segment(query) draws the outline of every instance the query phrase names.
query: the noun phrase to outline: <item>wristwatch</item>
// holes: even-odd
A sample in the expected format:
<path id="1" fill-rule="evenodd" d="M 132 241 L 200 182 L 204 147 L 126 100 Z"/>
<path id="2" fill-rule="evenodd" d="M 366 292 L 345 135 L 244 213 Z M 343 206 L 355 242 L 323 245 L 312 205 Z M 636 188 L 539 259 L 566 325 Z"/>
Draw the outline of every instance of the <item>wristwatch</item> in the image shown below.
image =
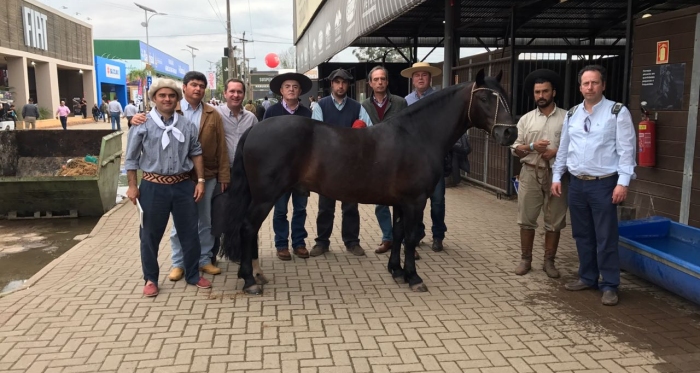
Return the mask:
<path id="1" fill-rule="evenodd" d="M 198 178 L 198 183 L 205 183 L 206 180 L 203 178 Z"/>

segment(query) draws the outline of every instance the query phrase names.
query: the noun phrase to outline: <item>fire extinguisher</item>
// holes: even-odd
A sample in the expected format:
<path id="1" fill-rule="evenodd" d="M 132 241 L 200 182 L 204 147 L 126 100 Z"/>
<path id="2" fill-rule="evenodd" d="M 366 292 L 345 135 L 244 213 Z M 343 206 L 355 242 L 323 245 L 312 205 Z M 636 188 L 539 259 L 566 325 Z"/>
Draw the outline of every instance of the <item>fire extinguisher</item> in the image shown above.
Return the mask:
<path id="1" fill-rule="evenodd" d="M 646 107 L 646 102 L 641 102 L 642 116 L 642 120 L 638 126 L 638 165 L 644 167 L 651 167 L 655 166 L 656 154 L 656 132 L 655 130 L 656 124 L 655 120 L 650 120 L 649 116 L 650 114 Z"/>

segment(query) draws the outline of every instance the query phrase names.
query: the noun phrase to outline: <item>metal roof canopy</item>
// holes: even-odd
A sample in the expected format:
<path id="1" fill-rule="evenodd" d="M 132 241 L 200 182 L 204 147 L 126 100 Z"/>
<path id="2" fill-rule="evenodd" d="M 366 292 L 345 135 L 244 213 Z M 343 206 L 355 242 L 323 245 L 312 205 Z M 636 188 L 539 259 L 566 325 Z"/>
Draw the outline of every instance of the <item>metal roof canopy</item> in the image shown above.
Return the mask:
<path id="1" fill-rule="evenodd" d="M 460 47 L 474 47 L 495 48 L 509 45 L 511 18 L 515 14 L 516 46 L 604 46 L 625 44 L 627 10 L 628 0 L 455 0 L 459 14 L 455 27 Z M 445 31 L 445 0 L 425 0 L 419 5 L 402 14 L 388 23 L 354 40 L 349 46 L 362 47 L 370 46 L 427 47 L 441 46 Z M 633 0 L 633 18 L 640 18 L 647 13 L 652 15 L 696 5 L 698 0 Z"/>

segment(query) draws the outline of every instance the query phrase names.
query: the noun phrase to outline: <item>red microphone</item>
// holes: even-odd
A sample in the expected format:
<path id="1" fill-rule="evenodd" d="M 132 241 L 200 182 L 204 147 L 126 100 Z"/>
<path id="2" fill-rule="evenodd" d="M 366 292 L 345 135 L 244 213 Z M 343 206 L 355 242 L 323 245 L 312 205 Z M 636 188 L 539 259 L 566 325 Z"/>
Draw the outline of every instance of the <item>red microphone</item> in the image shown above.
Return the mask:
<path id="1" fill-rule="evenodd" d="M 359 119 L 358 119 L 354 121 L 352 125 L 352 128 L 366 128 L 367 126 L 365 122 Z"/>

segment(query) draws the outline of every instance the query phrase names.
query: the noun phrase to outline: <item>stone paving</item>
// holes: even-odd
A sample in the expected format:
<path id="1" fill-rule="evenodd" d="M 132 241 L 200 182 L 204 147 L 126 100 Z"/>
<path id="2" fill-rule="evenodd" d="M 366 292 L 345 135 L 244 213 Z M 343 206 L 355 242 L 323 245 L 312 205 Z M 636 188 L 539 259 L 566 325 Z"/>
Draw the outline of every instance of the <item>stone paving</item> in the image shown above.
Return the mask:
<path id="1" fill-rule="evenodd" d="M 575 276 L 576 256 L 569 228 L 563 234 L 558 262 L 564 276 L 561 280 L 548 279 L 542 270 L 542 236 L 537 237 L 538 254 L 531 273 L 522 277 L 511 274 L 519 258 L 518 228 L 515 222 L 516 202 L 499 199 L 469 184 L 448 189 L 446 251 L 434 254 L 425 243 L 417 266 L 429 289 L 429 293 L 412 293 L 406 285 L 397 285 L 386 270 L 388 256 L 372 252 L 381 236 L 371 206 L 361 206 L 361 239 L 368 256 L 356 258 L 341 250 L 338 215 L 330 253 L 322 257 L 281 262 L 274 257 L 270 218 L 261 230 L 261 264 L 271 281 L 262 297 L 244 296 L 234 263 L 222 263 L 224 273 L 213 277 L 214 290 L 202 290 L 166 279 L 170 264 L 168 239 L 161 242 L 161 294 L 155 298 L 143 298 L 138 241 L 136 209 L 130 204 L 120 204 L 100 221 L 90 236 L 32 278 L 30 287 L 0 298 L 0 371 L 5 372 L 409 372 L 700 372 L 700 308 L 628 274 L 624 274 L 619 306 L 602 307 L 598 291 L 566 292 L 562 284 Z M 315 237 L 316 195 L 309 202 L 307 225 L 311 238 Z"/>

